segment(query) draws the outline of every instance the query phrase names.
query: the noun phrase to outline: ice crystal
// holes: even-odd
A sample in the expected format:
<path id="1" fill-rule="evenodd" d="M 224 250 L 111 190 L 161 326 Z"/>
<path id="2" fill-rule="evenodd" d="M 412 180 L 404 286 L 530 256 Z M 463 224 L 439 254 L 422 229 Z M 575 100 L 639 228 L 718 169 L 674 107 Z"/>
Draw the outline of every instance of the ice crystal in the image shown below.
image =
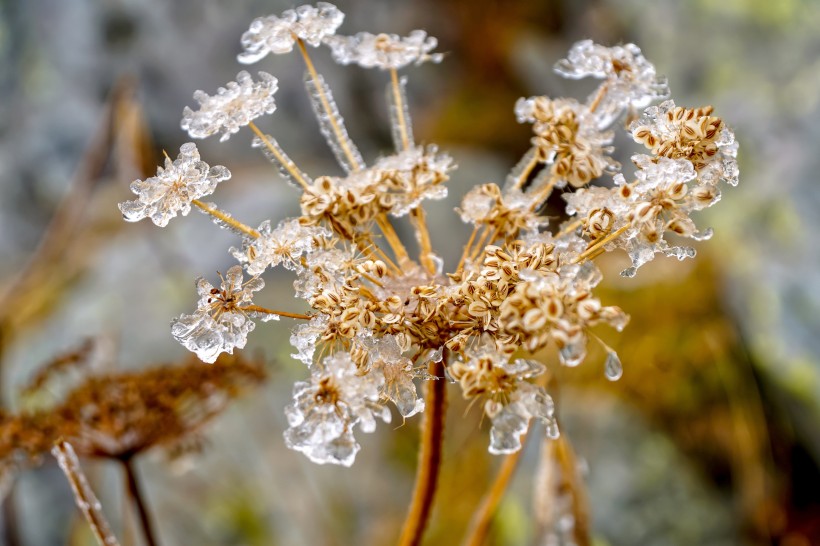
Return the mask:
<path id="1" fill-rule="evenodd" d="M 298 382 L 294 385 L 293 401 L 285 410 L 289 425 L 284 434 L 286 444 L 289 448 L 302 452 L 315 462 L 321 464 L 328 463 L 351 466 L 360 447 L 353 436 L 353 430 L 357 427 L 367 433 L 374 432 L 377 418 L 390 422 L 390 412 L 378 404 L 383 380 L 379 374 L 360 375 L 348 352 L 340 352 L 327 358 L 312 368 L 310 381 Z"/>
<path id="2" fill-rule="evenodd" d="M 367 353 L 367 364 L 370 370 L 381 375 L 384 381 L 382 387 L 382 397 L 393 402 L 402 417 L 407 418 L 423 411 L 425 406 L 423 399 L 419 397 L 414 382 L 415 378 L 420 377 L 429 378 L 422 368 L 416 368 L 410 358 L 403 356 L 403 352 L 394 335 L 388 335 L 380 338 L 374 338 L 370 335 L 363 335 L 360 342 L 364 347 Z"/>
<path id="3" fill-rule="evenodd" d="M 223 352 L 232 354 L 234 348 L 241 349 L 245 346 L 248 333 L 254 329 L 255 325 L 251 318 L 256 315 L 252 302 L 253 293 L 263 288 L 265 284 L 261 278 L 254 277 L 243 283 L 242 267 L 237 265 L 230 268 L 222 279 L 220 288 L 216 288 L 203 278 L 197 279 L 196 283 L 199 299 L 196 311 L 189 315 L 182 315 L 172 322 L 172 334 L 175 339 L 205 362 L 212 363 Z"/>
<path id="4" fill-rule="evenodd" d="M 199 109 L 195 111 L 186 106 L 183 111 L 181 126 L 193 138 L 206 138 L 221 131 L 220 141 L 226 141 L 241 128 L 260 116 L 273 113 L 276 108 L 274 96 L 278 88 L 278 79 L 265 72 L 258 72 L 259 82 L 254 82 L 250 74 L 245 70 L 238 72 L 236 81 L 228 82 L 225 87 L 220 87 L 215 95 L 211 96 L 200 90 L 196 91 L 193 97 L 199 104 Z"/>
<path id="5" fill-rule="evenodd" d="M 135 200 L 122 202 L 118 206 L 126 221 L 133 222 L 148 218 L 157 226 L 163 227 L 180 212 L 184 216 L 190 212 L 192 201 L 199 198 L 213 193 L 218 183 L 231 177 L 230 171 L 222 166 L 211 167 L 201 159 L 196 144 L 187 143 L 181 146 L 179 155 L 175 161 L 166 156 L 165 167 L 158 167 L 156 176 L 143 180 L 136 180 L 131 185 L 131 191 L 139 197 Z"/>
<path id="6" fill-rule="evenodd" d="M 310 45 L 315 47 L 328 37 L 334 34 L 343 21 L 344 15 L 335 5 L 319 1 L 316 6 L 304 5 L 294 9 L 287 10 L 279 16 L 272 15 L 255 19 L 240 39 L 244 50 L 238 57 L 239 63 L 250 64 L 259 61 L 270 53 L 283 54 L 292 51 L 297 40 L 301 40 Z"/>
<path id="7" fill-rule="evenodd" d="M 360 153 L 348 134 L 344 121 L 333 98 L 332 92 L 322 76 L 318 74 L 313 79 L 308 72 L 305 81 L 305 85 L 309 95 L 313 109 L 320 126 L 320 131 L 325 138 L 340 165 L 349 173 L 360 169 L 365 165 Z"/>
<path id="8" fill-rule="evenodd" d="M 342 36 L 338 35 L 330 37 L 326 40 L 327 45 L 331 47 L 334 59 L 341 64 L 357 64 L 365 68 L 379 68 L 383 70 L 403 68 L 411 64 L 419 65 L 427 61 L 437 63 L 441 61 L 444 56 L 440 53 L 431 53 L 437 46 L 437 40 L 422 30 L 414 30 L 406 37 L 402 37 L 392 34 L 374 34 L 367 32 L 360 32 L 353 36 Z"/>

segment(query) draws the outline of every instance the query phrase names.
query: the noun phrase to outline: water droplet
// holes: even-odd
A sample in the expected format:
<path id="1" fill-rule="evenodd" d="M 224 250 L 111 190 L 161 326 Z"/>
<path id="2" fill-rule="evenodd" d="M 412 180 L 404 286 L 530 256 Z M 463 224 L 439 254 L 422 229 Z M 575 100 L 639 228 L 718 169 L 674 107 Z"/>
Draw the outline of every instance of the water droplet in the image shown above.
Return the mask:
<path id="1" fill-rule="evenodd" d="M 605 374 L 607 379 L 611 381 L 616 381 L 620 379 L 623 373 L 623 369 L 621 361 L 617 354 L 613 351 L 609 351 L 605 363 Z"/>

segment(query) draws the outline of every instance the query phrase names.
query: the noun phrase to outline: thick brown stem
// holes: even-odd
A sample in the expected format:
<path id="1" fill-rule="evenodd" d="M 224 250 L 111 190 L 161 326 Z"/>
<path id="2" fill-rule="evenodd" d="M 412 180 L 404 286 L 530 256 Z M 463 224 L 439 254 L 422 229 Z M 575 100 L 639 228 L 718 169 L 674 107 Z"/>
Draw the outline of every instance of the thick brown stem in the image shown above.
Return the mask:
<path id="1" fill-rule="evenodd" d="M 416 546 L 420 544 L 426 526 L 430 516 L 437 485 L 442 453 L 445 406 L 446 384 L 443 378 L 443 363 L 430 363 L 429 373 L 440 379 L 427 381 L 427 407 L 422 425 L 422 434 L 418 466 L 411 504 L 403 526 L 399 542 L 399 546 Z"/>
<path id="2" fill-rule="evenodd" d="M 516 469 L 523 451 L 523 447 L 518 451 L 507 456 L 503 462 L 490 489 L 484 496 L 478 509 L 472 517 L 469 529 L 463 544 L 467 546 L 481 546 L 484 542 L 488 533 L 492 520 Z"/>
<path id="3" fill-rule="evenodd" d="M 141 490 L 131 456 L 119 460 L 121 460 L 126 476 L 127 484 L 130 496 L 136 506 L 145 541 L 148 546 L 158 546 L 158 543 L 151 519 L 147 509 L 147 505 Z"/>

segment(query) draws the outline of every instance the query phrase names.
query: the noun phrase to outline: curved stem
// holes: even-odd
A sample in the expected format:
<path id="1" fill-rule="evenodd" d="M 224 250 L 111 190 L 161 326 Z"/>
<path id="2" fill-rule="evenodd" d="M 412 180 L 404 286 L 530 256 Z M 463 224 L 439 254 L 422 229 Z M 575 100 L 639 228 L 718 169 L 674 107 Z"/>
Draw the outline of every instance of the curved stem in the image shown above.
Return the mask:
<path id="1" fill-rule="evenodd" d="M 427 523 L 429 519 L 437 484 L 442 452 L 446 389 L 446 383 L 443 377 L 443 366 L 441 362 L 430 364 L 429 373 L 439 379 L 427 381 L 427 408 L 422 425 L 422 441 L 419 454 L 419 461 L 411 504 L 403 526 L 399 542 L 399 546 L 416 546 L 420 544 Z"/>
<path id="2" fill-rule="evenodd" d="M 518 451 L 507 456 L 504 460 L 490 489 L 484 496 L 478 509 L 472 518 L 467 536 L 463 542 L 464 546 L 481 546 L 484 542 L 488 533 L 492 519 L 514 473 L 523 452 L 523 447 Z"/>
<path id="3" fill-rule="evenodd" d="M 158 543 L 151 519 L 147 509 L 147 505 L 140 487 L 138 481 L 137 475 L 131 457 L 127 457 L 119 459 L 123 466 L 126 476 L 129 493 L 137 509 L 144 536 L 145 542 L 148 546 L 158 546 Z"/>

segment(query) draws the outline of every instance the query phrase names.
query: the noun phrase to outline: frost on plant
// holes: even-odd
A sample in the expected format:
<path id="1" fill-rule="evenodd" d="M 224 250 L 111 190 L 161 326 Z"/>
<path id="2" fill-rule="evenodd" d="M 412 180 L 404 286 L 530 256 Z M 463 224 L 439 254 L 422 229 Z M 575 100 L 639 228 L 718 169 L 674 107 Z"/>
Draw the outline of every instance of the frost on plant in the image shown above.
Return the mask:
<path id="1" fill-rule="evenodd" d="M 660 253 L 682 259 L 695 255 L 688 242 L 708 239 L 713 231 L 696 225 L 696 213 L 719 202 L 722 187 L 738 183 L 737 144 L 729 127 L 708 107 L 678 107 L 670 100 L 651 106 L 669 95 L 668 85 L 634 44 L 606 47 L 587 41 L 576 43 L 555 70 L 566 78 L 598 78 L 599 86 L 585 101 L 537 96 L 521 98 L 513 107 L 514 118 L 533 127 L 529 149 L 504 179 L 475 185 L 462 199 L 456 213 L 473 229 L 454 268 L 446 272 L 434 249 L 441 235 L 427 229 L 425 204 L 446 197 L 448 179 L 456 166 L 452 157 L 432 144 L 416 145 L 405 91 L 411 80 L 397 70 L 440 59 L 435 38 L 416 30 L 405 37 L 364 32 L 349 36 L 335 34 L 344 17 L 335 7 L 322 3 L 255 20 L 242 38 L 241 62 L 256 62 L 269 53 L 288 53 L 297 46 L 306 66 L 305 88 L 322 132 L 344 173 L 305 173 L 280 144 L 250 121 L 273 111 L 277 80 L 261 71 L 258 83 L 245 73 L 212 97 L 198 91 L 199 111 L 185 110 L 183 125 L 194 138 L 222 132 L 223 140 L 248 125 L 248 139 L 300 193 L 300 214 L 295 218 L 265 221 L 254 229 L 213 205 L 194 201 L 228 176 L 227 170 L 201 163 L 193 145 L 185 145 L 179 159 L 160 170 L 157 178 L 133 183 L 140 200 L 121 205 L 128 220 L 150 216 L 160 225 L 193 203 L 239 237 L 231 252 L 236 261 L 218 288 L 200 279 L 197 311 L 174 320 L 172 335 L 206 362 L 244 345 L 256 319 L 285 318 L 299 320 L 292 331 L 293 358 L 305 364 L 309 378 L 296 384 L 287 413 L 286 444 L 317 462 L 351 465 L 359 448 L 354 434 L 373 431 L 378 420 L 388 421 L 393 411 L 403 419 L 432 410 L 418 387 L 445 377 L 456 382 L 465 397 L 482 409 L 490 425 L 490 452 L 514 453 L 534 421 L 551 437 L 559 435 L 553 404 L 545 385 L 546 367 L 533 359 L 536 352 L 554 351 L 562 366 L 579 366 L 585 361 L 589 342 L 600 343 L 607 356 L 601 366 L 607 379 L 616 380 L 625 372 L 616 352 L 595 334 L 601 327 L 620 332 L 629 320 L 622 309 L 602 302 L 595 289 L 604 276 L 594 262 L 599 255 L 621 248 L 633 260 L 626 277 Z M 318 73 L 305 45 L 329 47 L 336 62 L 386 71 L 387 102 L 395 150 L 366 162 L 348 133 L 328 82 Z M 294 274 L 294 294 L 304 302 L 305 312 L 264 309 L 250 299 L 264 285 L 259 276 L 280 265 Z M 625 170 L 613 159 L 615 135 L 631 119 L 624 142 L 633 141 L 633 167 Z M 566 200 L 565 216 L 556 223 L 542 208 L 556 190 Z M 420 253 L 412 256 L 393 223 L 400 217 L 413 229 Z"/>
<path id="2" fill-rule="evenodd" d="M 194 93 L 194 98 L 200 105 L 198 110 L 194 111 L 188 107 L 184 108 L 181 128 L 187 131 L 192 138 L 206 138 L 222 131 L 221 141 L 226 141 L 242 127 L 247 125 L 259 116 L 273 113 L 276 108 L 274 95 L 278 88 L 278 80 L 266 72 L 258 72 L 259 82 L 254 82 L 250 74 L 240 70 L 235 81 L 228 82 L 225 87 L 220 87 L 212 97 L 199 90 Z"/>
<path id="3" fill-rule="evenodd" d="M 243 283 L 242 267 L 237 265 L 230 268 L 221 280 L 220 288 L 216 288 L 203 278 L 197 279 L 196 284 L 199 297 L 196 311 L 189 315 L 182 315 L 172 322 L 172 334 L 175 339 L 205 362 L 213 363 L 222 352 L 232 354 L 234 348 L 241 349 L 246 345 L 248 333 L 254 329 L 255 324 L 251 319 L 256 313 L 256 309 L 252 302 L 253 293 L 262 289 L 264 285 L 262 278 L 254 277 Z"/>
<path id="4" fill-rule="evenodd" d="M 186 143 L 180 149 L 180 153 L 176 161 L 166 157 L 165 167 L 159 167 L 156 176 L 144 180 L 136 180 L 131 185 L 131 191 L 138 196 L 136 200 L 121 202 L 119 207 L 126 221 L 133 222 L 148 218 L 158 226 L 163 227 L 180 212 L 184 216 L 190 212 L 192 201 L 213 193 L 218 183 L 231 177 L 230 171 L 222 166 L 211 167 L 201 159 L 196 144 Z"/>

